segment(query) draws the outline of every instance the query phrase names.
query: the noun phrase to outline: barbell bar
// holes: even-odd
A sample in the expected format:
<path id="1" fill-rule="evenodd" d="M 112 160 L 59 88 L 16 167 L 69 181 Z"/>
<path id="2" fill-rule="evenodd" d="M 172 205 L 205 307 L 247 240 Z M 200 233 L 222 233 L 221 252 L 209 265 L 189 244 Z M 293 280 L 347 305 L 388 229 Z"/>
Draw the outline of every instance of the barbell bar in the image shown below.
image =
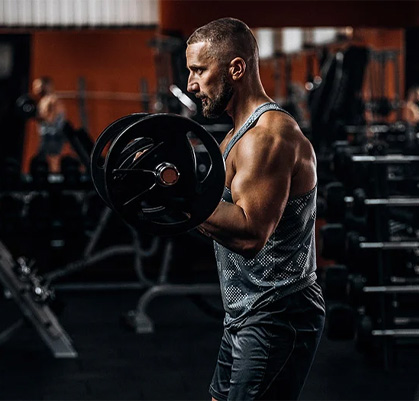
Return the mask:
<path id="1" fill-rule="evenodd" d="M 379 164 L 409 163 L 414 162 L 419 162 L 419 156 L 413 155 L 394 154 L 392 155 L 373 156 L 365 155 L 352 155 L 350 159 L 354 162 L 365 162 Z"/>
<path id="2" fill-rule="evenodd" d="M 419 337 L 419 329 L 386 329 L 382 330 L 372 330 L 371 334 L 373 335 L 371 336 L 390 337 L 410 337 L 414 338 Z"/>
<path id="3" fill-rule="evenodd" d="M 414 250 L 419 248 L 419 241 L 402 241 L 396 242 L 389 241 L 385 242 L 359 242 L 359 249 L 367 249 L 388 250 Z"/>
<path id="4" fill-rule="evenodd" d="M 415 207 L 419 206 L 419 198 L 406 196 L 404 197 L 377 198 L 365 199 L 364 198 L 363 203 L 368 206 L 378 206 L 383 205 L 381 206 L 398 207 Z M 354 196 L 347 196 L 343 198 L 346 203 L 350 204 L 354 202 Z"/>
<path id="5" fill-rule="evenodd" d="M 387 294 L 387 293 L 391 294 L 402 293 L 419 294 L 419 285 L 410 285 L 400 286 L 395 285 L 391 286 L 367 286 L 363 287 L 362 291 L 365 293 L 383 293 Z"/>

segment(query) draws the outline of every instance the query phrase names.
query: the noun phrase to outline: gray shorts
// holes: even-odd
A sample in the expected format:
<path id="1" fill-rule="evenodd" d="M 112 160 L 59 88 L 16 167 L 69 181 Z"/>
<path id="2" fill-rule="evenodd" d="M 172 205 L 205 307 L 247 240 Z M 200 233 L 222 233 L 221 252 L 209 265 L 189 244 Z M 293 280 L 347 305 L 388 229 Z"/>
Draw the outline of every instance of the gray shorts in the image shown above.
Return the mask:
<path id="1" fill-rule="evenodd" d="M 325 306 L 320 286 L 315 283 L 307 288 L 278 300 L 267 307 L 250 315 L 239 329 L 228 328 L 224 330 L 219 352 L 217 364 L 209 390 L 212 397 L 218 400 L 297 400 L 310 369 L 323 330 L 325 319 Z"/>

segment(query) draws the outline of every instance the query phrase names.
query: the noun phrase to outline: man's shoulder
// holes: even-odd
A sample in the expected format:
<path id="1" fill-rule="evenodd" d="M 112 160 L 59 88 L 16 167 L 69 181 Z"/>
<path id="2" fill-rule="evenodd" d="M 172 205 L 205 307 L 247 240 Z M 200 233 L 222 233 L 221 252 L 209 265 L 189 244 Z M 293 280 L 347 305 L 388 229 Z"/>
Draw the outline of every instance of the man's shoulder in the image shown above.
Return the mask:
<path id="1" fill-rule="evenodd" d="M 283 154 L 286 153 L 297 159 L 310 157 L 313 157 L 314 151 L 312 145 L 308 139 L 303 133 L 295 120 L 287 114 L 280 112 L 269 112 L 263 114 L 257 124 L 245 134 L 241 141 L 244 148 L 260 149 L 265 151 L 269 149 L 271 152 Z"/>
<path id="2" fill-rule="evenodd" d="M 283 141 L 297 143 L 303 141 L 305 137 L 296 121 L 289 115 L 283 112 L 273 111 L 268 111 L 261 116 L 253 128 L 249 132 L 249 140 L 253 139 L 256 140 L 265 140 L 269 139 L 273 141 Z"/>
<path id="3" fill-rule="evenodd" d="M 267 162 L 278 155 L 283 155 L 285 154 L 293 159 L 295 158 L 295 153 L 299 147 L 296 135 L 292 133 L 292 128 L 274 124 L 266 124 L 266 122 L 259 123 L 250 129 L 238 142 L 236 147 L 237 155 L 247 160 L 249 153 L 264 155 L 263 159 Z"/>

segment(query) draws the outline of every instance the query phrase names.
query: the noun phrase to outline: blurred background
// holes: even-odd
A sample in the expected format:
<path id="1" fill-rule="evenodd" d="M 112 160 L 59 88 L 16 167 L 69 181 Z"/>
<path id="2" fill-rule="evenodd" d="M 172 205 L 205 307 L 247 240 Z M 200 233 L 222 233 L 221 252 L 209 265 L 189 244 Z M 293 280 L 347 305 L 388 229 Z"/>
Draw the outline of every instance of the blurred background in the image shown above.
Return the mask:
<path id="1" fill-rule="evenodd" d="M 186 38 L 198 27 L 214 19 L 229 16 L 241 19 L 251 27 L 259 44 L 262 82 L 269 96 L 292 114 L 314 146 L 318 160 L 317 249 L 318 276 L 326 297 L 328 312 L 327 327 L 301 399 L 408 399 L 419 399 L 418 341 L 419 337 L 419 76 L 419 1 L 161 0 L 0 0 L 0 286 L 2 290 L 0 321 L 0 399 L 209 399 L 207 391 L 216 359 L 222 328 L 222 315 L 212 243 L 192 231 L 169 239 L 151 236 L 130 228 L 111 212 L 95 192 L 90 175 L 90 156 L 95 140 L 110 123 L 128 114 L 169 112 L 188 117 L 203 125 L 219 143 L 232 125 L 228 115 L 211 121 L 200 116 L 200 104 L 186 92 L 188 72 L 185 65 Z"/>

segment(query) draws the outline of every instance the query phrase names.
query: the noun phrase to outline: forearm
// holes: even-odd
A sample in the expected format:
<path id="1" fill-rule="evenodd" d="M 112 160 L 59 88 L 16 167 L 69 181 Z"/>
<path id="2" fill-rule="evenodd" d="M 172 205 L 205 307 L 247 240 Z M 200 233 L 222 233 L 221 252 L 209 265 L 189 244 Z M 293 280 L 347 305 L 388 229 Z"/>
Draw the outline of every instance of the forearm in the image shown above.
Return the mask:
<path id="1" fill-rule="evenodd" d="M 197 229 L 205 235 L 209 236 L 217 242 L 229 249 L 244 256 L 254 256 L 261 247 L 263 240 L 258 232 L 253 226 L 252 222 L 243 209 L 238 205 L 226 202 L 220 202 L 213 214 L 203 223 Z"/>

